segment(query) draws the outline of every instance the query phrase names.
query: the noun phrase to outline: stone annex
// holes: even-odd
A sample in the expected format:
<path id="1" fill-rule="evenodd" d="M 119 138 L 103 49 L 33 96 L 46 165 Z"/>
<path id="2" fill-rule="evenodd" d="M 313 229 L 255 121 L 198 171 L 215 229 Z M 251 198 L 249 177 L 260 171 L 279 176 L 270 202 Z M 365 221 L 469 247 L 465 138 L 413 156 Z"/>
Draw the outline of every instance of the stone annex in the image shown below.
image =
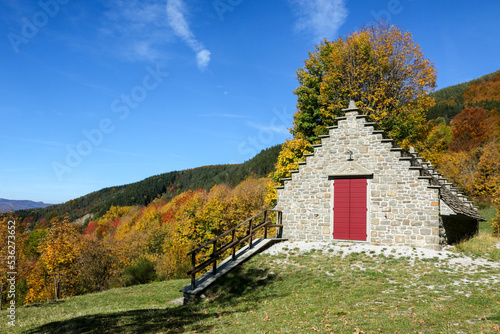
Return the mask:
<path id="1" fill-rule="evenodd" d="M 367 115 L 362 115 L 352 100 L 345 112 L 345 117 L 337 117 L 338 125 L 329 128 L 329 135 L 320 136 L 322 144 L 314 145 L 314 153 L 306 154 L 306 161 L 299 163 L 299 169 L 291 172 L 291 178 L 283 179 L 284 183 L 278 190 L 276 210 L 282 211 L 283 237 L 292 240 L 330 241 L 337 240 L 354 240 L 379 245 L 400 245 L 421 247 L 439 250 L 445 245 L 455 243 L 476 233 L 478 229 L 478 221 L 484 220 L 468 198 L 450 183 L 428 162 L 424 162 L 412 148 L 409 153 L 401 148 L 381 130 L 377 129 L 377 123 L 367 121 Z"/>

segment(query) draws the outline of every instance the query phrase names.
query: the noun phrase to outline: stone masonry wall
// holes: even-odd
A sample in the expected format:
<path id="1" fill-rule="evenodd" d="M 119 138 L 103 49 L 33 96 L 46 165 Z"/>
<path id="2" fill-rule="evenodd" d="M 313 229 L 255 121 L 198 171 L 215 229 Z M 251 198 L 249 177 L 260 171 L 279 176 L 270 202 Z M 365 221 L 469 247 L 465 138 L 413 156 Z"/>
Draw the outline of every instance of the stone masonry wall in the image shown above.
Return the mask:
<path id="1" fill-rule="evenodd" d="M 284 237 L 293 240 L 333 241 L 333 176 L 346 175 L 351 176 L 373 174 L 372 178 L 368 179 L 367 200 L 367 242 L 378 245 L 404 245 L 440 249 L 439 189 L 429 188 L 429 180 L 419 179 L 419 171 L 410 169 L 410 162 L 401 157 L 401 151 L 394 149 L 391 141 L 383 138 L 382 132 L 375 129 L 373 123 L 367 123 L 365 116 L 358 114 L 358 109 L 348 109 L 345 117 L 338 118 L 338 126 L 330 128 L 329 136 L 323 136 L 321 145 L 315 146 L 314 154 L 308 155 L 305 163 L 299 164 L 299 170 L 292 173 L 292 177 L 285 180 L 283 187 L 278 187 L 278 201 L 275 209 L 283 211 Z M 348 150 L 352 151 L 353 162 L 348 162 Z"/>

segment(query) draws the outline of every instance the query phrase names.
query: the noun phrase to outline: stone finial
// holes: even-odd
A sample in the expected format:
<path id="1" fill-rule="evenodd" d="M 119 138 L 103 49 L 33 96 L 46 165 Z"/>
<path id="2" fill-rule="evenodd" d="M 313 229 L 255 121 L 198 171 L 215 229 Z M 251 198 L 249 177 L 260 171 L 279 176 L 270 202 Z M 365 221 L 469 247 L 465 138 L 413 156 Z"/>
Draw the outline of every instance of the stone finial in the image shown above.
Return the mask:
<path id="1" fill-rule="evenodd" d="M 344 109 L 341 110 L 345 112 L 354 111 L 359 111 L 359 109 L 356 104 L 354 100 L 350 100 L 348 108 Z"/>

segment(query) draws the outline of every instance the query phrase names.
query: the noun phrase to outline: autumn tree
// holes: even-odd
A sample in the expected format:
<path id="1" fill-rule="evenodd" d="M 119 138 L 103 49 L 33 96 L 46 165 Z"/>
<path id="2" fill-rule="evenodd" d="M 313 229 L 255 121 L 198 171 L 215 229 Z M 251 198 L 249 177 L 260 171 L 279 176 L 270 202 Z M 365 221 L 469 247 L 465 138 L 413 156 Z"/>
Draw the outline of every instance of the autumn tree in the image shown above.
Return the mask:
<path id="1" fill-rule="evenodd" d="M 474 178 L 474 194 L 477 196 L 484 196 L 488 197 L 493 196 L 497 189 L 500 188 L 500 146 L 495 141 L 491 141 L 488 145 L 486 145 L 482 151 Z"/>
<path id="2" fill-rule="evenodd" d="M 450 150 L 455 151 L 466 151 L 482 146 L 492 133 L 494 122 L 490 117 L 491 113 L 487 110 L 479 107 L 465 109 L 459 114 L 453 118 L 451 122 L 453 138 L 450 145 Z"/>
<path id="3" fill-rule="evenodd" d="M 1 312 L 1 307 L 4 294 L 8 285 L 6 280 L 7 276 L 7 272 L 9 272 L 8 263 L 8 256 L 9 256 L 8 251 L 8 237 L 9 233 L 8 226 L 8 222 L 10 217 L 4 215 L 0 217 L 0 242 L 2 243 L 2 247 L 0 247 L 0 310 Z"/>
<path id="4" fill-rule="evenodd" d="M 473 106 L 480 105 L 487 101 L 500 101 L 500 70 L 486 77 L 485 80 L 480 80 L 475 82 L 471 84 L 469 88 L 463 92 L 463 98 L 466 106 Z"/>
<path id="5" fill-rule="evenodd" d="M 58 222 L 49 229 L 43 243 L 38 246 L 39 248 L 40 257 L 29 276 L 28 281 L 28 286 L 29 290 L 25 302 L 30 303 L 42 300 L 57 299 L 76 294 L 77 280 L 77 269 L 74 265 L 78 257 L 80 249 L 80 235 L 74 226 L 70 224 L 67 217 L 62 222 Z"/>
<path id="6" fill-rule="evenodd" d="M 265 201 L 268 205 L 273 206 L 275 205 L 277 198 L 277 192 L 274 187 L 281 185 L 282 183 L 281 179 L 291 177 L 291 170 L 298 170 L 298 161 L 304 161 L 304 154 L 314 152 L 310 142 L 303 138 L 296 138 L 291 140 L 287 140 L 282 146 L 282 148 L 275 166 L 275 171 L 269 175 L 270 179 L 271 179 L 266 186 L 267 192 L 265 197 Z"/>
<path id="7" fill-rule="evenodd" d="M 490 222 L 490 223 L 493 228 L 493 235 L 496 236 L 500 237 L 500 186 L 498 186 L 494 195 L 493 203 L 497 211 L 496 215 L 494 217 Z"/>
<path id="8" fill-rule="evenodd" d="M 414 42 L 411 34 L 391 25 L 371 25 L 332 42 L 325 40 L 311 52 L 305 62 L 305 66 L 297 71 L 299 86 L 294 92 L 298 99 L 292 134 L 296 137 L 304 138 L 311 142 L 316 142 L 319 135 L 325 134 L 328 126 L 334 125 L 336 116 L 342 116 L 341 109 L 346 108 L 350 100 L 356 101 L 358 107 L 373 120 L 379 122 L 382 128 L 401 144 L 406 147 L 417 139 L 425 120 L 424 111 L 433 105 L 433 100 L 426 95 L 436 87 L 436 71 L 434 65 L 424 57 L 418 44 Z"/>
<path id="9" fill-rule="evenodd" d="M 119 264 L 116 259 L 116 255 L 113 249 L 107 245 L 104 241 L 99 239 L 94 236 L 84 236 L 82 239 L 81 249 L 76 259 L 75 264 L 78 268 L 78 284 L 79 290 L 83 293 L 87 293 L 103 291 L 107 288 L 111 279 L 116 272 Z"/>
<path id="10" fill-rule="evenodd" d="M 446 124 L 445 118 L 440 117 L 439 118 L 429 121 L 427 125 L 428 125 L 427 135 L 426 138 L 416 145 L 422 156 L 431 161 L 432 161 L 435 166 L 439 166 L 441 161 L 442 157 L 448 153 L 449 146 L 452 139 L 452 130 L 450 126 Z"/>

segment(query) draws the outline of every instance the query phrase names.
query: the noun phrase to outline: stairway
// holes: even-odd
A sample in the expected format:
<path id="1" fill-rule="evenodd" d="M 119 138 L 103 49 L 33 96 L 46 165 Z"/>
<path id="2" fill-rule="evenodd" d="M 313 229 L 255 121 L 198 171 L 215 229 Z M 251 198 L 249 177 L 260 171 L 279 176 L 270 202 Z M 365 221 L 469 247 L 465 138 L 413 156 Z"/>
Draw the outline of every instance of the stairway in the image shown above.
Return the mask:
<path id="1" fill-rule="evenodd" d="M 282 218 L 282 213 L 276 210 L 276 223 L 273 223 L 271 216 L 272 210 L 264 210 L 200 246 L 188 253 L 191 257 L 192 261 L 191 269 L 187 274 L 191 276 L 191 283 L 179 291 L 184 293 L 184 303 L 188 302 L 194 299 L 198 296 L 219 278 L 254 255 L 259 253 L 277 242 L 282 241 L 283 225 L 281 224 Z M 206 260 L 200 264 L 196 264 L 197 253 L 206 253 L 206 248 L 211 248 L 212 252 Z M 231 255 L 217 265 L 218 259 L 231 249 Z M 196 274 L 211 265 L 213 268 L 196 279 Z M 276 228 L 276 236 L 268 239 L 268 229 Z M 239 250 L 236 250 L 246 243 L 249 243 Z"/>
<path id="2" fill-rule="evenodd" d="M 179 290 L 184 296 L 185 303 L 194 299 L 198 296 L 210 286 L 219 278 L 226 274 L 234 268 L 243 263 L 255 255 L 263 251 L 278 242 L 285 240 L 285 239 L 273 237 L 274 238 L 260 238 L 255 240 L 251 249 L 249 244 L 236 252 L 234 261 L 231 255 L 218 265 L 217 272 L 214 274 L 212 270 L 195 279 L 195 288 L 190 284 Z"/>

